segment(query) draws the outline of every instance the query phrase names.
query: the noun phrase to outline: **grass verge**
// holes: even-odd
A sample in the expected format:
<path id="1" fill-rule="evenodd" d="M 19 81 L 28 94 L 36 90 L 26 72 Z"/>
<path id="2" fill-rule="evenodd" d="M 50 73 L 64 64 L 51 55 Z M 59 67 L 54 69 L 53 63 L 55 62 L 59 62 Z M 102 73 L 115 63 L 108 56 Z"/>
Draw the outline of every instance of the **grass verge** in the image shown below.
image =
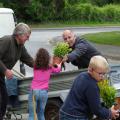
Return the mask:
<path id="1" fill-rule="evenodd" d="M 116 46 L 120 46 L 120 31 L 116 31 L 112 32 L 104 32 L 89 34 L 87 34 L 80 36 L 83 37 L 88 40 L 95 43 L 100 44 L 112 45 Z"/>

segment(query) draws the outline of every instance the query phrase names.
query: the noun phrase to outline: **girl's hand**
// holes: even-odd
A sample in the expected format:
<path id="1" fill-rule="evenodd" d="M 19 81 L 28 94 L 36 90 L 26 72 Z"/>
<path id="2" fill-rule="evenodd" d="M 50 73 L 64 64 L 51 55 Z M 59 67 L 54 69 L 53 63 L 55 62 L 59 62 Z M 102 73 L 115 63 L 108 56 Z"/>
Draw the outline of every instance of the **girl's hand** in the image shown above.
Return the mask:
<path id="1" fill-rule="evenodd" d="M 61 69 L 62 62 L 58 64 L 55 64 L 53 65 L 55 68 L 60 67 Z"/>
<path id="2" fill-rule="evenodd" d="M 66 67 L 65 64 L 62 62 L 59 64 L 56 65 L 62 69 L 62 67 L 65 71 Z"/>

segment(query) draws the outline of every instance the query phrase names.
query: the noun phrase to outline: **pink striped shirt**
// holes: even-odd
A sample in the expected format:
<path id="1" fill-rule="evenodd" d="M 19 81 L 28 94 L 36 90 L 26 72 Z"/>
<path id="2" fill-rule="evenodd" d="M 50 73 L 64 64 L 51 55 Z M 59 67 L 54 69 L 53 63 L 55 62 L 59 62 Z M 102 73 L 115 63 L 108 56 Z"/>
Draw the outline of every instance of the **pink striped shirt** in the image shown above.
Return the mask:
<path id="1" fill-rule="evenodd" d="M 59 73 L 61 71 L 61 67 L 60 66 L 56 67 L 58 68 L 52 67 L 47 70 L 44 70 L 44 71 L 40 69 L 34 69 L 34 75 L 31 85 L 31 89 L 35 90 L 39 90 L 44 89 L 48 90 L 49 86 L 49 82 L 51 73 Z"/>

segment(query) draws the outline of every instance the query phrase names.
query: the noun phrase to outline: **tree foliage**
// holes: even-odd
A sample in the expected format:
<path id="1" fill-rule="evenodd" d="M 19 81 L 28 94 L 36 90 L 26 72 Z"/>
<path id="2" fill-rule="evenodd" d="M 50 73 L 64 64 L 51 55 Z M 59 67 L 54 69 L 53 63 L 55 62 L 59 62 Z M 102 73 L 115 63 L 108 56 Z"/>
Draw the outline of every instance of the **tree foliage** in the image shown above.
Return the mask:
<path id="1" fill-rule="evenodd" d="M 60 18 L 61 15 L 64 7 L 64 0 L 2 0 L 4 7 L 8 7 L 13 9 L 14 10 L 16 14 L 18 19 L 30 20 L 35 21 L 45 21 L 53 19 L 57 19 Z"/>
<path id="2" fill-rule="evenodd" d="M 89 3 L 89 0 L 68 0 L 69 4 L 74 5 L 72 4 L 84 3 Z"/>
<path id="3" fill-rule="evenodd" d="M 4 7 L 11 8 L 15 11 L 17 18 L 22 19 L 26 19 L 27 16 L 25 15 L 27 15 L 25 11 L 27 6 L 29 2 L 29 0 L 3 0 L 2 2 Z"/>
<path id="4" fill-rule="evenodd" d="M 0 1 L 0 7 L 4 6 L 3 5 Z"/>
<path id="5" fill-rule="evenodd" d="M 118 6 L 117 9 L 113 6 L 111 6 L 104 8 L 106 5 L 111 4 L 115 4 L 120 3 L 120 0 L 1 0 L 1 2 L 4 7 L 8 7 L 13 9 L 19 21 L 21 19 L 28 22 L 40 22 L 59 21 L 72 21 L 70 20 L 77 21 L 90 22 L 91 20 L 96 22 L 97 21 L 101 22 L 106 21 L 113 21 L 119 20 L 120 16 Z M 98 6 L 102 6 L 101 8 Z"/>
<path id="6" fill-rule="evenodd" d="M 90 4 L 91 3 L 98 6 L 103 6 L 109 4 L 119 4 L 120 2 L 120 0 L 90 0 Z"/>

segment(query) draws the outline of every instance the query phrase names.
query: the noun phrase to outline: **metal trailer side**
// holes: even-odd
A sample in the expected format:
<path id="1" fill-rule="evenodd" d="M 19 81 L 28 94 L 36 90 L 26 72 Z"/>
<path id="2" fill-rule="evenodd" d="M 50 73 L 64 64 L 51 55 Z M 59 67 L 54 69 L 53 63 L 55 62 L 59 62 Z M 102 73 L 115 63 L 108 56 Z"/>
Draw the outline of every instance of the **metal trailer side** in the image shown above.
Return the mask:
<path id="1" fill-rule="evenodd" d="M 85 71 L 85 69 L 81 69 L 83 70 L 78 70 L 63 72 L 57 74 L 53 74 L 51 77 L 49 85 L 48 97 L 49 95 L 48 101 L 46 106 L 45 115 L 45 119 L 48 120 L 58 120 L 59 112 L 59 110 L 65 99 L 73 82 L 73 81 L 78 74 L 83 71 Z M 19 93 L 20 107 L 18 108 L 9 109 L 6 115 L 11 117 L 11 114 L 18 115 L 28 113 L 28 96 L 30 88 L 30 84 L 32 80 L 32 77 L 29 77 L 25 78 L 18 80 L 18 89 Z"/>

